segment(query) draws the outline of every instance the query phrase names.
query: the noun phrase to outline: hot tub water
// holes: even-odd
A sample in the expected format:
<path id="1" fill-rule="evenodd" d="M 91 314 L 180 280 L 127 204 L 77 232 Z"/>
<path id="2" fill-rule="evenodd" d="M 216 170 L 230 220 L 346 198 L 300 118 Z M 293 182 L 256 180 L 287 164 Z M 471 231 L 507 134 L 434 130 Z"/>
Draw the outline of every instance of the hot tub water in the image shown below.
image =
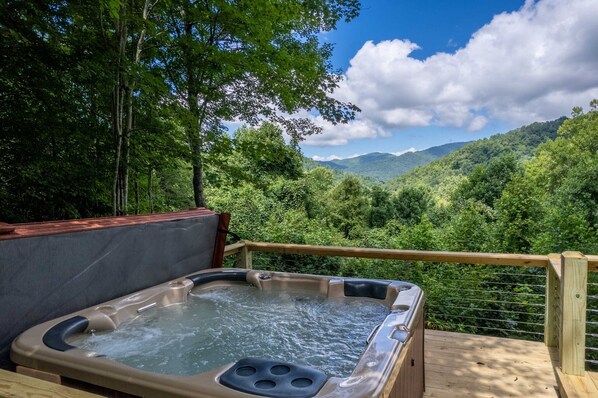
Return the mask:
<path id="1" fill-rule="evenodd" d="M 389 313 L 388 307 L 377 299 L 342 297 L 333 299 L 302 291 L 264 291 L 251 286 L 239 285 L 192 293 L 186 303 L 148 309 L 111 332 L 73 336 L 68 343 L 142 370 L 173 375 L 190 375 L 207 371 L 245 357 L 257 357 L 275 359 L 318 368 L 329 376 L 349 377 L 365 348 L 368 335 Z"/>

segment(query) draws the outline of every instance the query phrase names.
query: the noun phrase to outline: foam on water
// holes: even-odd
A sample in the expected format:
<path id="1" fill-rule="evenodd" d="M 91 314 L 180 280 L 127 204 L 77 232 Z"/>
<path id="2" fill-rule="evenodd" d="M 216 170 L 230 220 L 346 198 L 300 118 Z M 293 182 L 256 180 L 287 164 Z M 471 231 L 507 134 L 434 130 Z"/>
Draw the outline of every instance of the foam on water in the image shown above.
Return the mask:
<path id="1" fill-rule="evenodd" d="M 386 306 L 377 300 L 345 297 L 334 299 L 303 292 L 291 291 L 263 291 L 251 286 L 232 286 L 190 295 L 187 303 L 151 309 L 123 324 L 113 332 L 79 336 L 69 341 L 73 345 L 95 352 L 136 368 L 162 374 L 185 375 L 200 373 L 249 356 L 280 360 L 321 369 L 329 376 L 346 377 L 350 375 L 366 346 L 365 340 L 374 327 L 382 322 L 389 312 Z"/>

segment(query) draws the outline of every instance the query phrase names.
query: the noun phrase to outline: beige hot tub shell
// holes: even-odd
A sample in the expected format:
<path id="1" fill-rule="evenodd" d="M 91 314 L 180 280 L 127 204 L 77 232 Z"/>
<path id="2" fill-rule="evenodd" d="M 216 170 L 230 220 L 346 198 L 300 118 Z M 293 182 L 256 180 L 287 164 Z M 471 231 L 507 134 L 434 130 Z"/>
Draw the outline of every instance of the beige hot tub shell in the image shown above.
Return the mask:
<path id="1" fill-rule="evenodd" d="M 170 305 L 185 302 L 189 293 L 244 282 L 215 281 L 195 286 L 191 279 L 180 278 L 35 326 L 22 334 L 12 343 L 11 360 L 20 365 L 120 391 L 146 397 L 204 397 L 208 398 L 249 397 L 258 396 L 233 390 L 219 383 L 220 376 L 234 364 L 228 364 L 210 371 L 190 376 L 176 376 L 152 373 L 133 368 L 104 357 L 98 357 L 96 353 L 76 348 L 60 351 L 47 347 L 43 341 L 43 336 L 55 325 L 74 316 L 83 316 L 90 322 L 85 332 L 115 330 L 118 325 L 147 308 Z M 423 345 L 423 293 L 417 286 L 400 282 L 391 282 L 386 289 L 385 303 L 391 311 L 385 320 L 369 339 L 369 343 L 351 375 L 346 378 L 330 377 L 315 396 L 320 398 L 339 397 L 394 397 L 415 398 L 423 396 L 424 384 Z M 264 290 L 293 288 L 320 293 L 331 298 L 345 295 L 344 283 L 351 278 L 330 277 L 262 271 L 247 271 L 246 282 Z M 213 272 L 246 272 L 240 269 L 210 269 L 193 275 L 208 275 Z"/>

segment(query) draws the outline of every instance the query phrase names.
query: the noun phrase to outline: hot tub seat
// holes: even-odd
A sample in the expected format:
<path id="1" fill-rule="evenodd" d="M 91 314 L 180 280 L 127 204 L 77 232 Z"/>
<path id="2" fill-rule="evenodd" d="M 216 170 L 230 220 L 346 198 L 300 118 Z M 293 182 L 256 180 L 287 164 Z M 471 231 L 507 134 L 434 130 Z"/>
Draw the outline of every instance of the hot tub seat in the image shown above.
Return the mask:
<path id="1" fill-rule="evenodd" d="M 327 378 L 326 374 L 319 370 L 312 368 L 275 360 L 256 358 L 249 357 L 240 360 L 220 376 L 219 382 L 229 388 L 251 394 L 276 398 L 310 398 L 316 395 L 326 382 Z"/>

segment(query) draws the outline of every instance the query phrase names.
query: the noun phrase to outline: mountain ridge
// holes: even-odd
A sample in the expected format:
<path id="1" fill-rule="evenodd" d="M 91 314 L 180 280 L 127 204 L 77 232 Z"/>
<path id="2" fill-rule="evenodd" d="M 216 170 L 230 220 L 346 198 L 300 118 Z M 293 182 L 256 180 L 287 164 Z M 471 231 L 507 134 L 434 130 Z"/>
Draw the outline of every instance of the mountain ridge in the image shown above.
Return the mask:
<path id="1" fill-rule="evenodd" d="M 446 198 L 454 187 L 471 173 L 476 167 L 488 164 L 492 159 L 511 154 L 520 162 L 532 157 L 537 147 L 545 142 L 556 138 L 559 127 L 568 118 L 562 117 L 551 121 L 538 122 L 516 128 L 505 133 L 496 134 L 490 137 L 472 141 L 451 153 L 426 164 L 415 168 L 386 182 L 386 187 L 392 191 L 398 189 L 402 186 L 417 185 L 424 185 L 430 187 L 437 196 Z"/>
<path id="2" fill-rule="evenodd" d="M 449 154 L 467 144 L 467 142 L 457 142 L 431 147 L 424 150 L 404 153 L 398 156 L 390 153 L 377 152 L 373 152 L 350 158 L 325 161 L 314 161 L 318 164 L 339 171 L 356 174 L 366 177 L 373 178 L 382 182 L 387 182 L 394 178 L 404 174 L 416 167 L 424 165 Z"/>

